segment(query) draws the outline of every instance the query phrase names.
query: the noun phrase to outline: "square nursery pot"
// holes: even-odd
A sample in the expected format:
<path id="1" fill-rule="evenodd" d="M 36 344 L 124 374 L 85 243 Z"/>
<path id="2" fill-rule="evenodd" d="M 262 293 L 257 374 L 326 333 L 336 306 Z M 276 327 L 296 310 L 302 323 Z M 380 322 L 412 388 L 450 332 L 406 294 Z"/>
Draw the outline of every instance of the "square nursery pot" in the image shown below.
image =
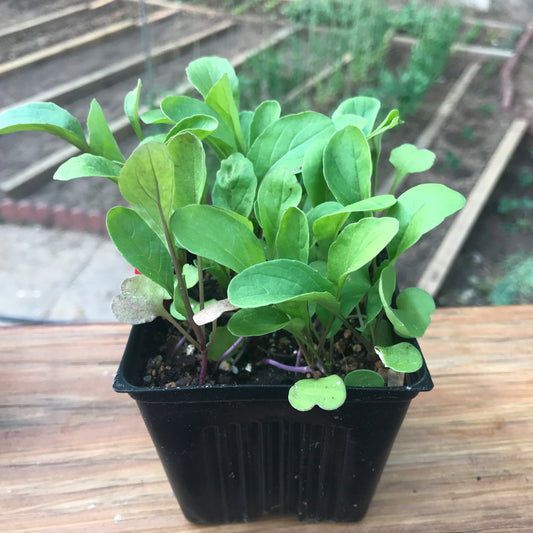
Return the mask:
<path id="1" fill-rule="evenodd" d="M 433 384 L 425 364 L 417 373 L 406 375 L 406 385 L 402 387 L 364 388 L 348 388 L 346 403 L 336 411 L 325 411 L 315 407 L 307 412 L 295 411 L 287 400 L 289 386 L 228 385 L 166 389 L 157 389 L 134 385 L 141 381 L 150 343 L 157 322 L 133 327 L 114 384 L 115 391 L 128 393 L 137 403 L 182 511 L 190 522 L 212 524 L 249 521 L 266 514 L 295 514 L 302 521 L 354 522 L 363 518 L 367 510 L 396 436 L 411 401 L 420 391 L 430 390 Z"/>

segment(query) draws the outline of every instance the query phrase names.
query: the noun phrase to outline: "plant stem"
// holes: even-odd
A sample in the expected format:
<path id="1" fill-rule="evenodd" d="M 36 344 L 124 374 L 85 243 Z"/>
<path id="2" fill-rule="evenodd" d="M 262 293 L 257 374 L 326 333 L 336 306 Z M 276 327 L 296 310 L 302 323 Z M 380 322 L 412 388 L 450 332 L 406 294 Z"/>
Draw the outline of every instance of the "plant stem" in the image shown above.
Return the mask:
<path id="1" fill-rule="evenodd" d="M 310 366 L 296 366 L 286 365 L 275 360 L 267 358 L 260 361 L 260 363 L 268 364 L 282 370 L 288 371 L 290 372 L 305 373 L 314 372 Z"/>
<path id="2" fill-rule="evenodd" d="M 217 370 L 218 369 L 220 365 L 237 347 L 244 341 L 245 337 L 239 337 L 235 343 L 233 343 L 219 359 L 216 365 Z"/>
<path id="3" fill-rule="evenodd" d="M 201 352 L 201 347 L 197 340 L 188 333 L 174 318 L 169 312 L 164 317 L 167 321 L 171 323 L 183 336 L 185 338 L 197 349 Z"/>
<path id="4" fill-rule="evenodd" d="M 357 339 L 359 343 L 363 345 L 369 354 L 374 353 L 374 348 L 361 333 L 351 326 L 351 324 L 342 316 L 338 314 L 338 318 L 342 321 L 346 328 L 352 332 Z"/>

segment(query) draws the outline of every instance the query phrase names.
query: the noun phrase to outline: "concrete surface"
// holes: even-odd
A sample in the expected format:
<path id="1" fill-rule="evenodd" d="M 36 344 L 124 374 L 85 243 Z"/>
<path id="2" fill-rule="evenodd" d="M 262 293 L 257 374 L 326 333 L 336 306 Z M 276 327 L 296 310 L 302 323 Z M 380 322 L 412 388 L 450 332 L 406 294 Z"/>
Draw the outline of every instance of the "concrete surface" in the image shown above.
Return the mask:
<path id="1" fill-rule="evenodd" d="M 113 296 L 119 292 L 122 280 L 132 275 L 132 269 L 122 257 L 107 236 L 36 226 L 20 226 L 13 224 L 0 224 L 0 324 L 5 325 L 26 321 L 91 322 L 115 321 L 110 305 Z"/>

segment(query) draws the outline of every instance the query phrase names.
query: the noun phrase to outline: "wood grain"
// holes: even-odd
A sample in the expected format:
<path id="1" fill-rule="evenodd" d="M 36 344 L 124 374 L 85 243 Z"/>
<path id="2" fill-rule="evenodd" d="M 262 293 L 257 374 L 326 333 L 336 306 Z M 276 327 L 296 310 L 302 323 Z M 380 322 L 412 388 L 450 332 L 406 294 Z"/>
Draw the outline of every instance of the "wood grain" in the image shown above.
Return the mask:
<path id="1" fill-rule="evenodd" d="M 367 517 L 359 525 L 335 524 L 328 525 L 302 524 L 292 517 L 267 518 L 248 524 L 208 527 L 189 524 L 184 518 L 172 494 L 134 401 L 112 391 L 111 384 L 129 329 L 117 324 L 9 327 L 0 329 L 2 368 L 0 375 L 0 477 L 2 484 L 0 503 L 0 531 L 38 532 L 225 531 L 229 532 L 306 531 L 416 532 L 533 531 L 533 306 L 438 309 L 422 345 L 436 388 L 415 398 L 400 432 Z"/>

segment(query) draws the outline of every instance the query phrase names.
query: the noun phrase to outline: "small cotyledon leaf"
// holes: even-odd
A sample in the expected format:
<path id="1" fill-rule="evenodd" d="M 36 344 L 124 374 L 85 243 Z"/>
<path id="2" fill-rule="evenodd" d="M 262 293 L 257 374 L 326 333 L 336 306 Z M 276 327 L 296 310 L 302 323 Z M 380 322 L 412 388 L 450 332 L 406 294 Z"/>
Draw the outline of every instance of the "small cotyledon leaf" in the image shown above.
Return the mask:
<path id="1" fill-rule="evenodd" d="M 316 405 L 325 410 L 334 410 L 340 407 L 346 401 L 346 388 L 343 380 L 338 376 L 333 375 L 317 379 L 306 379 L 298 381 L 290 388 L 288 398 L 291 406 L 300 411 L 307 411 L 311 409 Z"/>

